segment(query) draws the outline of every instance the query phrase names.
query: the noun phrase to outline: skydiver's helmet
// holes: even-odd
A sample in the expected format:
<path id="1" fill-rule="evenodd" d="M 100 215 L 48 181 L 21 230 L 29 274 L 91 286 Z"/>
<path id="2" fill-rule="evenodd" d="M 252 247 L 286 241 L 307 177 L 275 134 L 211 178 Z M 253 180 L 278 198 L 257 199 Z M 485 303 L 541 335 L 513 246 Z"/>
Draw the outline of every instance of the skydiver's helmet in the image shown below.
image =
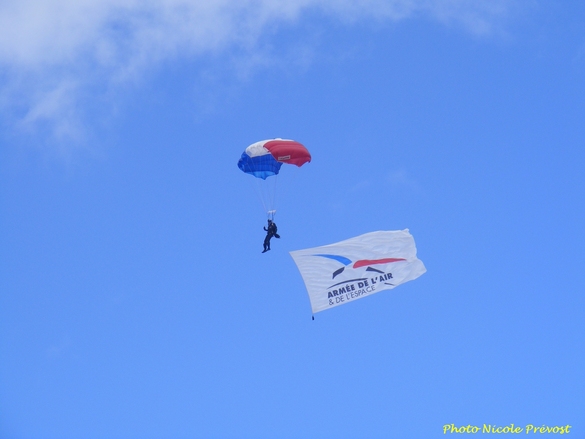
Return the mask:
<path id="1" fill-rule="evenodd" d="M 271 224 L 272 222 L 272 220 L 270 219 L 268 219 L 268 223 Z"/>

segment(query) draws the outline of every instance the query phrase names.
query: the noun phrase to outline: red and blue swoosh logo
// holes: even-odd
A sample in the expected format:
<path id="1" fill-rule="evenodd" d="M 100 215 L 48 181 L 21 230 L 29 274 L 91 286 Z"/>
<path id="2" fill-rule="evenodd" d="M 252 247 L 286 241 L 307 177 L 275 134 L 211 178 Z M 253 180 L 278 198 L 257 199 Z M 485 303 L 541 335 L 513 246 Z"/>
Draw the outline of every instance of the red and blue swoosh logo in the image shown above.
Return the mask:
<path id="1" fill-rule="evenodd" d="M 312 256 L 322 257 L 334 260 L 340 262 L 344 266 L 334 272 L 332 278 L 334 278 L 345 270 L 345 268 L 351 265 L 351 268 L 367 267 L 366 271 L 371 271 L 382 272 L 376 269 L 371 266 L 381 264 L 386 264 L 396 262 L 407 261 L 403 258 L 393 258 L 371 259 L 365 259 L 361 260 L 353 261 L 346 257 L 338 255 L 328 254 L 316 254 Z"/>

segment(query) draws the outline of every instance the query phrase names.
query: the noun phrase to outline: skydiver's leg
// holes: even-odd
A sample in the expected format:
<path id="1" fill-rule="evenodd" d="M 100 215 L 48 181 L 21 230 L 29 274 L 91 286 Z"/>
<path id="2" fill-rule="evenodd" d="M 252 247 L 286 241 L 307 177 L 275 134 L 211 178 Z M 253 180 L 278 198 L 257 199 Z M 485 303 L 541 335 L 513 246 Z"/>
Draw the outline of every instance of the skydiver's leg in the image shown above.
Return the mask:
<path id="1" fill-rule="evenodd" d="M 262 253 L 266 252 L 266 251 L 270 250 L 269 240 L 270 241 L 268 234 L 264 240 L 264 241 L 263 245 L 264 249 Z"/>

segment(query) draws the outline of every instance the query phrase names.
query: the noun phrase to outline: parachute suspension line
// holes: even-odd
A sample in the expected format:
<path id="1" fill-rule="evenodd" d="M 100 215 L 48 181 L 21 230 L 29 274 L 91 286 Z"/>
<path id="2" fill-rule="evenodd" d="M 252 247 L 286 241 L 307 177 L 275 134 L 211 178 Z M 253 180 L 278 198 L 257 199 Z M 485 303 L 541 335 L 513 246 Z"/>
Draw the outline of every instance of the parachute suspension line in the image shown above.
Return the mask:
<path id="1" fill-rule="evenodd" d="M 272 216 L 272 221 L 274 218 L 274 214 L 275 216 L 277 205 L 276 207 L 277 197 L 278 179 L 279 175 L 277 173 L 272 179 L 272 188 L 269 189 L 269 195 L 271 195 L 270 202 L 270 209 L 268 210 L 268 214 Z"/>
<path id="2" fill-rule="evenodd" d="M 257 178 L 254 178 L 255 183 L 254 184 L 255 190 L 258 197 L 263 207 L 263 210 L 266 211 L 268 210 L 268 206 L 266 204 L 266 197 L 264 193 L 263 192 L 263 186 L 264 186 L 266 182 Z"/>
<path id="3" fill-rule="evenodd" d="M 250 182 L 250 183 L 253 187 L 255 192 L 263 207 L 264 211 L 267 211 L 266 207 L 265 198 L 262 193 L 262 189 L 260 179 L 256 178 L 253 178 L 254 182 Z M 245 172 L 247 173 L 251 171 L 251 167 L 250 167 L 245 164 L 244 165 L 241 169 Z"/>
<path id="4" fill-rule="evenodd" d="M 267 216 L 267 219 L 273 220 L 276 212 L 275 205 L 277 182 L 277 175 L 269 178 L 265 179 L 254 178 L 254 188 L 257 195 L 262 205 L 263 211 Z"/>

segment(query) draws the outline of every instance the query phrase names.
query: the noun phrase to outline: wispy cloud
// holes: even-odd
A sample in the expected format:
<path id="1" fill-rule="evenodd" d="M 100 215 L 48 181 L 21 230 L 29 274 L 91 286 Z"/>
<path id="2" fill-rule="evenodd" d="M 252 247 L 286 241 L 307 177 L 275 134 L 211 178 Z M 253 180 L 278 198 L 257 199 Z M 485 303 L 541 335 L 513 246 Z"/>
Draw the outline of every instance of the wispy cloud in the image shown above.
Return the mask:
<path id="1" fill-rule="evenodd" d="M 418 182 L 406 171 L 401 169 L 402 170 L 395 170 L 389 173 L 386 177 L 386 181 L 391 189 L 396 190 L 402 190 L 406 189 L 410 191 L 420 191 L 421 188 Z"/>
<path id="2" fill-rule="evenodd" d="M 55 359 L 60 357 L 70 350 L 72 344 L 69 335 L 64 335 L 59 341 L 50 345 L 46 350 L 47 356 L 50 358 Z"/>
<path id="3" fill-rule="evenodd" d="M 235 48 L 248 54 L 247 60 L 264 59 L 257 43 L 263 35 L 273 33 L 283 24 L 294 25 L 302 20 L 304 13 L 314 11 L 347 24 L 361 20 L 394 21 L 423 16 L 448 24 L 458 23 L 476 35 L 490 33 L 501 18 L 506 15 L 511 1 L 503 0 L 290 0 L 286 1 L 276 0 L 21 0 L 0 3 L 0 103 L 5 113 L 21 109 L 19 120 L 22 125 L 32 125 L 44 122 L 52 123 L 55 136 L 80 136 L 78 101 L 87 87 L 120 87 L 143 77 L 145 71 L 163 62 L 183 57 L 193 58 L 208 53 L 216 53 Z"/>

